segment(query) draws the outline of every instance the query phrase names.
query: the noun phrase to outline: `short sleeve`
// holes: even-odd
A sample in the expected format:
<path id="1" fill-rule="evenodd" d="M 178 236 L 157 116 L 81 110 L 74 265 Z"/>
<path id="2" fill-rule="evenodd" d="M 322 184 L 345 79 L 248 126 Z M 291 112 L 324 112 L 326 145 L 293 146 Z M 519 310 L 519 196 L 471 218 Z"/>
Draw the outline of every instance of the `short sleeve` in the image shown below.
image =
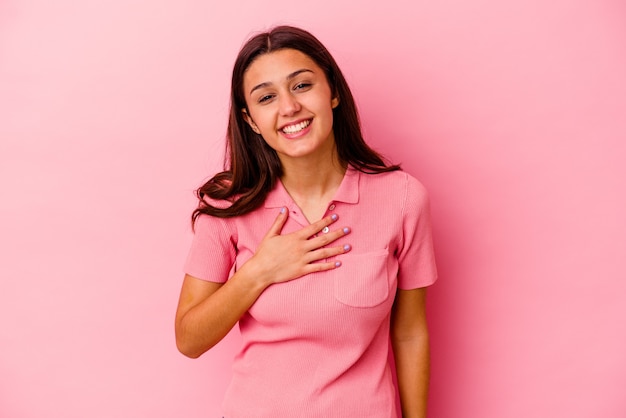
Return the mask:
<path id="1" fill-rule="evenodd" d="M 437 277 L 430 216 L 429 198 L 426 189 L 418 180 L 407 174 L 407 178 L 403 212 L 402 237 L 398 254 L 399 269 L 398 278 L 398 288 L 407 290 L 429 286 L 435 282 Z"/>
<path id="2" fill-rule="evenodd" d="M 200 215 L 197 219 L 194 226 L 194 234 L 190 249 L 184 267 L 184 273 L 199 279 L 214 282 L 223 283 L 227 281 L 231 269 L 235 262 L 237 240 L 232 220 L 205 215 Z"/>

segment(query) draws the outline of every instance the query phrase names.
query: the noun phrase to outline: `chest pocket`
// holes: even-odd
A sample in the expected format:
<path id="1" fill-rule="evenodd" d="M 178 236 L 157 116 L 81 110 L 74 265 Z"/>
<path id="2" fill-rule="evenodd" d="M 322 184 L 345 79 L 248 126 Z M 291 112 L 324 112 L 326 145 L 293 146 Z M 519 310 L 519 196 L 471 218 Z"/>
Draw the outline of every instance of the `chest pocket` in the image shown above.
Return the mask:
<path id="1" fill-rule="evenodd" d="M 354 307 L 373 307 L 387 300 L 390 286 L 387 262 L 389 254 L 387 250 L 382 250 L 376 252 L 361 254 L 345 254 L 341 256 L 342 266 L 334 270 L 334 295 L 337 300 L 346 305 Z"/>

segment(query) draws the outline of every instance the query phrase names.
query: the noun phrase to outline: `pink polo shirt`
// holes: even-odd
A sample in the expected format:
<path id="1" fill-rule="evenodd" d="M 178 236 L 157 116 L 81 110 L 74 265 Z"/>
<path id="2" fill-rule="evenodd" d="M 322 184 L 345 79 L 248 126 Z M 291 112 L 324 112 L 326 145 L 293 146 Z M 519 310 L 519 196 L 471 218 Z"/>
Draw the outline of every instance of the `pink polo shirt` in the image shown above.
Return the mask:
<path id="1" fill-rule="evenodd" d="M 378 174 L 365 174 L 349 167 L 333 200 L 328 203 L 326 215 L 336 213 L 340 218 L 331 228 L 351 227 L 352 232 L 331 245 L 352 244 L 352 251 L 338 256 L 343 266 L 333 270 L 310 274 L 294 280 L 268 287 L 239 322 L 243 344 L 235 359 L 232 379 L 223 404 L 225 418 L 361 417 L 394 418 L 398 416 L 395 405 L 395 388 L 388 360 L 390 315 L 396 289 L 412 289 L 432 285 L 436 277 L 427 194 L 423 186 L 414 178 L 402 171 Z M 232 268 L 236 269 L 251 257 L 283 206 L 288 208 L 290 214 L 282 233 L 297 231 L 309 223 L 279 181 L 260 208 L 243 216 L 226 219 L 204 216 L 198 218 L 195 234 L 185 266 L 186 273 L 199 279 L 223 283 L 228 279 Z"/>

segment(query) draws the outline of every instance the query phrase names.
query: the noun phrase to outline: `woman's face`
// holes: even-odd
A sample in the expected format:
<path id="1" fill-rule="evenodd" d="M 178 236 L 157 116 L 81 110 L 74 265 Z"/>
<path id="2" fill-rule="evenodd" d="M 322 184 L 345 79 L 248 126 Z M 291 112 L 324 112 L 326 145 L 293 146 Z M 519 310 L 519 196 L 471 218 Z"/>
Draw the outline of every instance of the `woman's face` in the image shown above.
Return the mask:
<path id="1" fill-rule="evenodd" d="M 323 70 L 307 55 L 299 51 L 291 49 L 284 49 L 262 55 L 252 62 L 244 74 L 243 91 L 248 110 L 243 109 L 244 118 L 256 133 L 260 134 L 270 147 L 276 151 L 283 164 L 291 159 L 306 158 L 326 158 L 332 155 L 335 146 L 333 131 L 333 116 L 332 109 L 338 105 L 340 99 L 332 97 L 332 92 Z"/>

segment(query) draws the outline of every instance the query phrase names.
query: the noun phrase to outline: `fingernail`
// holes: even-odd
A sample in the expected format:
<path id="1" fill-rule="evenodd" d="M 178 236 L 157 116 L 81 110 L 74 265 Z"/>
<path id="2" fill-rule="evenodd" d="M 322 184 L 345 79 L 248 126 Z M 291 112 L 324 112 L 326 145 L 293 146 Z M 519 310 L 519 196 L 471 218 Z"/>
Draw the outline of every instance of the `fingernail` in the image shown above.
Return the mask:
<path id="1" fill-rule="evenodd" d="M 343 247 L 344 251 L 349 251 L 351 248 L 352 247 L 348 244 L 345 244 Z"/>
<path id="2" fill-rule="evenodd" d="M 332 216 L 331 214 L 331 219 L 334 221 L 336 221 L 338 218 L 337 214 L 333 214 Z"/>
<path id="3" fill-rule="evenodd" d="M 283 214 L 285 213 L 286 209 L 287 208 L 283 207 L 280 209 L 280 213 Z"/>
<path id="4" fill-rule="evenodd" d="M 341 266 L 341 262 L 340 261 L 336 261 L 335 263 L 335 267 L 339 267 Z"/>
<path id="5" fill-rule="evenodd" d="M 348 227 L 344 227 L 343 230 L 344 234 L 348 234 L 350 232 L 350 228 Z"/>

